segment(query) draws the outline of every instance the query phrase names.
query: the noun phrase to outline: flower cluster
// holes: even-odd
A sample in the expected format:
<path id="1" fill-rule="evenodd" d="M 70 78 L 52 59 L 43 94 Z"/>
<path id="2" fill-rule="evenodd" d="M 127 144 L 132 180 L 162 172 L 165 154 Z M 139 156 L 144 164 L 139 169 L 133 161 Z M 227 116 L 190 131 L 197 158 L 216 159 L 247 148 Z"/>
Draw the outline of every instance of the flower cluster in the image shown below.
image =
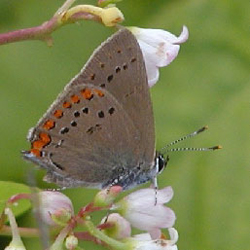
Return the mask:
<path id="1" fill-rule="evenodd" d="M 108 216 L 107 222 L 111 222 L 116 226 L 115 234 L 113 233 L 117 239 L 126 239 L 132 247 L 130 249 L 168 249 L 168 250 L 177 249 L 175 244 L 178 239 L 178 233 L 173 227 L 176 218 L 174 212 L 169 208 L 164 205 L 166 203 L 170 201 L 173 196 L 173 191 L 171 187 L 167 187 L 160 190 L 156 193 L 154 189 L 150 188 L 137 190 L 111 206 L 111 210 L 115 210 L 120 213 L 114 213 Z M 167 228 L 170 236 L 170 240 L 162 239 L 162 233 L 160 229 Z M 148 232 L 144 233 L 131 236 L 131 227 L 139 229 Z"/>
<path id="2" fill-rule="evenodd" d="M 147 249 L 160 250 L 166 249 L 171 250 L 177 249 L 176 244 L 178 237 L 178 233 L 173 227 L 175 220 L 175 215 L 173 211 L 164 204 L 170 201 L 173 196 L 173 191 L 170 186 L 156 192 L 151 188 L 141 189 L 131 193 L 115 203 L 116 196 L 122 191 L 120 187 L 115 186 L 107 190 L 103 190 L 98 193 L 93 202 L 81 209 L 78 214 L 74 215 L 73 206 L 70 199 L 62 193 L 54 191 L 43 191 L 38 193 L 40 207 L 37 212 L 43 223 L 50 227 L 57 228 L 59 233 L 50 249 L 55 250 L 62 249 L 64 244 L 67 249 L 80 249 L 78 245 L 78 241 L 92 237 L 96 243 L 104 242 L 114 248 L 133 250 Z M 13 238 L 10 244 L 6 249 L 16 249 L 25 250 L 24 244 L 22 243 L 14 216 L 10 208 L 6 208 L 5 212 L 8 216 L 12 230 Z M 114 212 L 103 218 L 99 225 L 95 226 L 88 215 L 92 212 L 107 209 Z M 85 224 L 89 232 L 73 232 L 79 224 Z M 144 231 L 142 234 L 132 235 L 132 228 L 136 228 Z M 162 229 L 168 229 L 170 240 L 163 237 Z M 25 197 L 31 199 L 30 195 Z M 97 204 L 101 205 L 98 208 Z"/>

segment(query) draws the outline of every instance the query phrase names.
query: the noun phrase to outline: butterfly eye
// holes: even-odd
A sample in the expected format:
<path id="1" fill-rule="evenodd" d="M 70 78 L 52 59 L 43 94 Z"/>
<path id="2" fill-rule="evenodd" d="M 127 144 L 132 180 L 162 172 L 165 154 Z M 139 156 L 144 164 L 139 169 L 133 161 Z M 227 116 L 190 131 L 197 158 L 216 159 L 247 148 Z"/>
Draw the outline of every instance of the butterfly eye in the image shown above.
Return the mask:
<path id="1" fill-rule="evenodd" d="M 155 166 L 157 170 L 157 173 L 160 174 L 165 168 L 166 167 L 169 160 L 169 157 L 166 158 L 166 159 L 162 156 L 164 155 L 159 154 L 155 159 Z"/>

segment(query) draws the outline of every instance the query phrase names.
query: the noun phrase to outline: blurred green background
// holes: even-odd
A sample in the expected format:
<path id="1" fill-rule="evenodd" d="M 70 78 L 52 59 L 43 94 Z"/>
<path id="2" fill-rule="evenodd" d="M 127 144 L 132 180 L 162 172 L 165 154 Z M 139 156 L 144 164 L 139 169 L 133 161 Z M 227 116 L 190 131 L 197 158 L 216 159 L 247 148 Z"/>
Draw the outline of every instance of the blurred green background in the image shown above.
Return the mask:
<path id="1" fill-rule="evenodd" d="M 178 243 L 179 249 L 198 250 L 225 249 L 229 250 L 250 249 L 250 162 L 249 158 L 250 146 L 249 140 L 250 106 L 250 2 L 246 0 L 237 1 L 231 0 L 136 0 L 125 0 L 117 5 L 124 13 L 126 20 L 123 25 L 166 29 L 179 36 L 183 23 L 189 28 L 190 37 L 187 43 L 183 44 L 178 57 L 170 66 L 161 70 L 160 80 L 151 92 L 154 106 L 157 142 L 158 149 L 175 139 L 208 124 L 210 129 L 198 137 L 179 145 L 180 146 L 211 146 L 219 144 L 223 145 L 223 150 L 212 152 L 178 152 L 170 155 L 171 161 L 167 168 L 159 178 L 160 187 L 171 185 L 176 193 L 169 205 L 177 215 L 176 227 L 180 236 Z M 0 46 L 0 105 L 1 109 L 0 120 L 0 180 L 8 180 L 26 184 L 28 172 L 34 168 L 31 164 L 24 162 L 20 156 L 20 150 L 29 148 L 26 138 L 27 130 L 35 124 L 65 85 L 81 68 L 96 47 L 114 31 L 96 23 L 84 21 L 77 24 L 65 26 L 53 34 L 54 44 L 53 48 L 48 48 L 45 43 L 38 41 L 28 41 Z M 50 18 L 63 1 L 55 0 L 0 0 L 0 33 L 38 25 Z M 64 191 L 73 201 L 76 210 L 91 200 L 97 190 L 73 189 Z M 30 225 L 30 215 L 25 214 L 17 219 L 20 226 Z M 43 188 L 52 187 L 41 181 L 43 173 L 39 171 L 37 175 L 38 185 Z M 25 241 L 28 249 L 39 249 L 36 240 Z M 7 237 L 0 237 L 0 249 L 11 240 Z M 99 247 L 91 244 L 83 244 L 88 249 L 99 249 Z M 95 4 L 94 0 L 76 2 Z"/>

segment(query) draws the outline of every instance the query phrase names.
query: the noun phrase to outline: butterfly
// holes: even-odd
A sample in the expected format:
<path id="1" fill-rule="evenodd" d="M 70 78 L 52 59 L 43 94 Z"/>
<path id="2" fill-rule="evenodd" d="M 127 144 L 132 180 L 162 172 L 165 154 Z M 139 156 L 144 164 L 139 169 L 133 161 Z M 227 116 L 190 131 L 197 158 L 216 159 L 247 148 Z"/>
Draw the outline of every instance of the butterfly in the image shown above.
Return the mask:
<path id="1" fill-rule="evenodd" d="M 31 150 L 23 152 L 23 157 L 47 170 L 45 181 L 55 183 L 62 187 L 76 187 L 81 186 L 100 189 L 116 185 L 121 186 L 124 190 L 129 189 L 151 180 L 156 186 L 156 177 L 167 164 L 168 159 L 164 159 L 163 155 L 157 153 L 155 149 L 155 134 L 153 112 L 145 66 L 141 50 L 134 35 L 126 29 L 121 29 L 103 43 L 95 51 L 81 71 L 66 86 L 34 128 L 29 131 L 28 138 L 31 144 Z"/>

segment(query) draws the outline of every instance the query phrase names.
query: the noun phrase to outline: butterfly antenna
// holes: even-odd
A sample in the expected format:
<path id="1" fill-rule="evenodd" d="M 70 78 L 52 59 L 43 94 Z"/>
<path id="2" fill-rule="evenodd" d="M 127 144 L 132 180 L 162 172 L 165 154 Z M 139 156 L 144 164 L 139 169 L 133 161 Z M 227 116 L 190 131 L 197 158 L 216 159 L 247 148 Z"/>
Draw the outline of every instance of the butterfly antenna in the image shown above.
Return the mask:
<path id="1" fill-rule="evenodd" d="M 178 148 L 169 148 L 172 146 L 178 143 L 195 136 L 208 129 L 208 126 L 206 125 L 196 131 L 193 132 L 178 139 L 168 144 L 162 148 L 160 152 L 163 154 L 167 153 L 168 152 L 185 151 L 211 151 L 215 150 L 220 149 L 223 147 L 219 145 L 218 146 L 208 147 L 196 148 L 192 147 Z"/>
<path id="2" fill-rule="evenodd" d="M 205 148 L 207 147 L 197 148 L 193 147 L 179 148 L 173 148 L 165 150 L 165 152 L 163 153 L 169 152 L 184 151 L 211 151 L 215 150 L 222 149 L 222 146 L 218 145 L 217 146 L 209 147 Z"/>

